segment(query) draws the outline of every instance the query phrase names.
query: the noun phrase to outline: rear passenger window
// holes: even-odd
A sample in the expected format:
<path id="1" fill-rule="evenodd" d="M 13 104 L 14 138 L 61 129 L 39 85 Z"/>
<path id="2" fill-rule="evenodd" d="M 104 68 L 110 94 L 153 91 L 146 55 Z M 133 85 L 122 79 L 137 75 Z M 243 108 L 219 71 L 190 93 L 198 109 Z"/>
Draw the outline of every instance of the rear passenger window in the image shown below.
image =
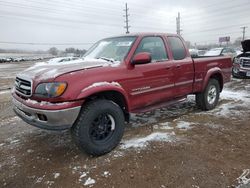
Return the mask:
<path id="1" fill-rule="evenodd" d="M 151 54 L 152 60 L 154 62 L 159 61 L 163 61 L 168 59 L 168 58 L 165 47 L 164 43 L 161 37 L 144 37 L 141 41 L 139 45 L 136 50 L 135 55 L 141 52 L 147 52 Z"/>
<path id="2" fill-rule="evenodd" d="M 174 60 L 181 60 L 185 58 L 186 56 L 186 51 L 182 42 L 180 39 L 181 38 L 175 37 L 168 37 L 169 42 L 171 50 L 172 50 L 172 52 Z"/>

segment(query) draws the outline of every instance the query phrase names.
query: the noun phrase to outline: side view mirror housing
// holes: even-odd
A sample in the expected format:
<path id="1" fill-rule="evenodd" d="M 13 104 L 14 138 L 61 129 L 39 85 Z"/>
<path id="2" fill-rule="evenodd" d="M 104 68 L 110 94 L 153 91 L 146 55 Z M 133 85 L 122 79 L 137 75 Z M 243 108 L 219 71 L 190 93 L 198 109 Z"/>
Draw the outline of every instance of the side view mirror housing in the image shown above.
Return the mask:
<path id="1" fill-rule="evenodd" d="M 150 53 L 146 52 L 142 52 L 137 54 L 133 57 L 131 64 L 132 63 L 133 65 L 140 64 L 146 64 L 151 62 L 152 58 Z"/>

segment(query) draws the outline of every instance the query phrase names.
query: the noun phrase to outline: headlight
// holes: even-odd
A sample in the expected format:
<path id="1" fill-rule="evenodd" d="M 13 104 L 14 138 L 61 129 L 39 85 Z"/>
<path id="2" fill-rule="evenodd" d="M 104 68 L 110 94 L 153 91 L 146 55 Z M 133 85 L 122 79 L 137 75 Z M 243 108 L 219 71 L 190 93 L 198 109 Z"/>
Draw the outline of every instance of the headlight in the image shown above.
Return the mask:
<path id="1" fill-rule="evenodd" d="M 240 64 L 240 58 L 235 58 L 234 61 L 234 63 L 239 64 Z"/>
<path id="2" fill-rule="evenodd" d="M 35 95 L 43 97 L 57 97 L 63 94 L 64 91 L 66 90 L 67 84 L 62 82 L 53 82 L 51 83 L 44 83 L 40 84 L 36 87 L 35 94 Z"/>

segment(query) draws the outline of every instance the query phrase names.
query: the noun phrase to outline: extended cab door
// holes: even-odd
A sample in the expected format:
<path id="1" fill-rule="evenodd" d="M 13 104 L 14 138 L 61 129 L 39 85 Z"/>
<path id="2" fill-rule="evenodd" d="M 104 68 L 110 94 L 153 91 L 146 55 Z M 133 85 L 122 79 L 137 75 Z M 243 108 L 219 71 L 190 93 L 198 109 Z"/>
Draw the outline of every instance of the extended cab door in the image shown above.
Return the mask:
<path id="1" fill-rule="evenodd" d="M 181 97 L 186 95 L 192 93 L 193 89 L 194 73 L 194 69 L 193 62 L 192 58 L 188 55 L 187 50 L 184 45 L 182 40 L 177 36 L 169 36 L 167 38 L 170 50 L 171 51 L 173 60 L 172 61 L 174 67 L 173 69 L 175 77 L 175 97 Z"/>
<path id="2" fill-rule="evenodd" d="M 173 66 L 169 59 L 164 41 L 162 37 L 158 36 L 148 36 L 143 38 L 142 38 L 134 54 L 135 55 L 141 52 L 146 52 L 150 53 L 152 57 L 152 61 L 148 64 L 134 65 L 133 64 L 132 69 L 127 70 L 128 78 L 124 84 L 128 90 L 132 110 L 148 106 L 156 103 L 173 96 L 174 78 Z"/>

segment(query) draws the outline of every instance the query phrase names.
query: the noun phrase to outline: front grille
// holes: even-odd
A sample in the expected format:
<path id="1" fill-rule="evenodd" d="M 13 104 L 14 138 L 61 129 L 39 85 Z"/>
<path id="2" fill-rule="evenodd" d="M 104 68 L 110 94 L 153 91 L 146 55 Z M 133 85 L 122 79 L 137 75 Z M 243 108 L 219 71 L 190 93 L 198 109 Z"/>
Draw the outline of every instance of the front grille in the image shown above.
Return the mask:
<path id="1" fill-rule="evenodd" d="M 246 58 L 242 59 L 242 67 L 245 68 L 250 68 L 250 59 L 249 58 L 245 59 Z"/>
<path id="2" fill-rule="evenodd" d="M 31 81 L 21 78 L 17 77 L 16 76 L 15 85 L 16 92 L 24 96 L 28 97 L 32 95 L 32 85 Z"/>

